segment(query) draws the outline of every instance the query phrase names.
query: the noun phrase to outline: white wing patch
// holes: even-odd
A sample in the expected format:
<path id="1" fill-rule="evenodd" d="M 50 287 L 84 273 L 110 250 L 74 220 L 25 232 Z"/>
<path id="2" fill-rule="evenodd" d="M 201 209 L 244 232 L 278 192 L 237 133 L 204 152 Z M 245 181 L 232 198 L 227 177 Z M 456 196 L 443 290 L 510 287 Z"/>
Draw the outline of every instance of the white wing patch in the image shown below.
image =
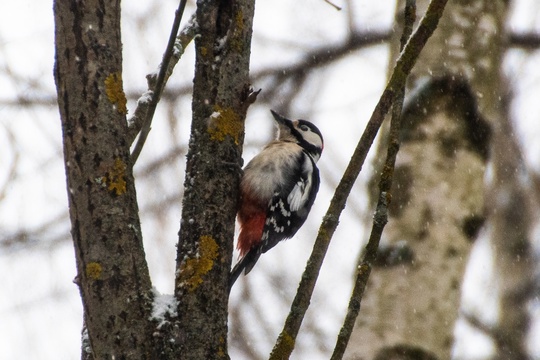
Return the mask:
<path id="1" fill-rule="evenodd" d="M 297 182 L 292 190 L 287 197 L 287 201 L 289 205 L 290 210 L 295 212 L 302 208 L 308 199 L 312 184 L 311 179 L 311 174 L 313 170 L 312 162 L 308 159 L 304 158 L 302 173 L 309 175 L 304 178 L 300 178 Z"/>

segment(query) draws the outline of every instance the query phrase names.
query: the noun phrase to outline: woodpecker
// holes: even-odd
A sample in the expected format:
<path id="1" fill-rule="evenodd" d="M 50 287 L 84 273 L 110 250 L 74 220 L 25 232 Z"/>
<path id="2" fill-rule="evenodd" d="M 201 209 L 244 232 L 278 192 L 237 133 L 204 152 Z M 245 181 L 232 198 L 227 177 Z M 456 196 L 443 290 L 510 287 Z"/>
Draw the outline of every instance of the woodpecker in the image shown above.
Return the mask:
<path id="1" fill-rule="evenodd" d="M 229 290 L 243 270 L 247 274 L 251 271 L 261 254 L 266 252 L 282 240 L 291 238 L 304 223 L 314 202 L 320 185 L 319 171 L 316 164 L 320 157 L 323 149 L 323 137 L 318 128 L 306 120 L 289 120 L 271 110 L 277 126 L 277 137 L 247 164 L 242 177 L 240 187 L 240 204 L 237 216 L 240 227 L 240 232 L 237 243 L 240 259 L 230 273 Z"/>

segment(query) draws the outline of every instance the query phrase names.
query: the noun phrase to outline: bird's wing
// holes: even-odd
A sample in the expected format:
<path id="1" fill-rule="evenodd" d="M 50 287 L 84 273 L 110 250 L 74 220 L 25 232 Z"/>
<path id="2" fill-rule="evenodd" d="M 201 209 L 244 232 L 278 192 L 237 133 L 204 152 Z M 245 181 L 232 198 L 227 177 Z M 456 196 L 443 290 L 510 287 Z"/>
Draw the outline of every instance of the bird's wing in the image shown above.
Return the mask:
<path id="1" fill-rule="evenodd" d="M 318 170 L 312 158 L 305 153 L 302 153 L 302 159 L 292 171 L 291 181 L 274 193 L 274 195 L 270 201 L 261 241 L 261 252 L 264 253 L 273 247 L 280 241 L 284 239 L 291 238 L 303 224 L 311 208 L 320 183 Z"/>

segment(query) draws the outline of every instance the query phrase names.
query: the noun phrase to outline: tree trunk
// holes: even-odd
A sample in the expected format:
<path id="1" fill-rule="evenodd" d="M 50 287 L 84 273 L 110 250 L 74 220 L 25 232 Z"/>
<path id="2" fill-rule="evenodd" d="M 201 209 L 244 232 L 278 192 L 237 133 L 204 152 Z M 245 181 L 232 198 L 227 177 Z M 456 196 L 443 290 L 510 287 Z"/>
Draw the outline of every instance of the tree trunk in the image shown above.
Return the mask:
<path id="1" fill-rule="evenodd" d="M 254 101 L 256 93 L 250 93 L 249 78 L 249 62 L 254 4 L 253 0 L 235 1 L 197 1 L 197 15 L 199 32 L 196 38 L 196 64 L 192 108 L 193 116 L 185 182 L 185 190 L 177 256 L 176 297 L 178 301 L 179 327 L 181 331 L 177 334 L 183 359 L 217 359 L 228 358 L 227 352 L 228 278 L 231 263 L 238 190 L 242 161 L 241 157 L 244 133 L 244 121 L 249 104 Z"/>
<path id="2" fill-rule="evenodd" d="M 82 358 L 107 359 L 116 358 L 149 359 L 152 353 L 152 327 L 148 326 L 151 309 L 151 283 L 143 249 L 134 182 L 129 156 L 129 145 L 127 141 L 126 102 L 122 85 L 122 46 L 120 36 L 120 2 L 56 0 L 54 4 L 56 60 L 55 75 L 62 127 L 64 153 L 71 223 L 78 273 L 76 281 L 80 289 L 85 315 L 85 324 L 90 344 Z"/>
<path id="3" fill-rule="evenodd" d="M 500 84 L 501 47 L 506 3 L 502 1 L 477 0 L 449 2 L 437 29 L 422 53 L 410 78 L 410 86 L 415 89 L 407 96 L 403 114 L 402 147 L 397 159 L 389 219 L 376 268 L 372 273 L 347 355 L 349 359 L 449 359 L 451 350 L 453 327 L 458 315 L 461 282 L 471 245 L 484 218 L 483 180 L 488 151 L 489 123 L 497 120 L 502 109 L 499 102 Z M 427 4 L 421 1 L 420 9 Z"/>

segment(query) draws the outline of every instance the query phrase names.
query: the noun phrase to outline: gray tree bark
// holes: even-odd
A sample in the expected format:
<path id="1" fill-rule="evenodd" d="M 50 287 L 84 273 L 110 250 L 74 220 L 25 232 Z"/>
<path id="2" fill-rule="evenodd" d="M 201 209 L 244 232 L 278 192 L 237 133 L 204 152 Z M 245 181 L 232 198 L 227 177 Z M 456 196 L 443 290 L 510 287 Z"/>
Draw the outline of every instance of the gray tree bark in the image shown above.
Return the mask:
<path id="1" fill-rule="evenodd" d="M 499 119 L 502 110 L 499 99 L 501 95 L 499 68 L 501 64 L 503 27 L 507 4 L 503 1 L 476 0 L 449 2 L 437 29 L 420 57 L 410 78 L 410 86 L 413 90 L 406 98 L 403 117 L 402 145 L 397 159 L 389 220 L 379 254 L 378 267 L 372 272 L 357 324 L 346 357 L 350 359 L 405 359 L 409 358 L 446 359 L 450 357 L 453 327 L 458 315 L 461 282 L 471 245 L 485 216 L 484 210 L 483 181 L 488 151 L 489 124 Z M 424 8 L 428 2 L 420 2 L 418 8 Z"/>
<path id="2" fill-rule="evenodd" d="M 76 2 L 68 0 L 54 1 L 56 58 L 55 76 L 63 135 L 64 153 L 72 233 L 78 272 L 76 281 L 80 289 L 85 315 L 85 324 L 90 346 L 83 350 L 83 358 L 106 359 L 114 358 L 149 359 L 153 354 L 152 327 L 148 326 L 151 309 L 151 284 L 143 247 L 133 175 L 129 155 L 129 142 L 127 142 L 126 101 L 122 86 L 122 58 L 120 34 L 120 1 L 105 2 L 95 1 Z"/>
<path id="3" fill-rule="evenodd" d="M 175 295 L 178 303 L 177 316 L 173 313 L 165 314 L 166 320 L 158 325 L 152 318 L 153 296 L 142 241 L 130 151 L 133 135 L 128 130 L 126 100 L 122 86 L 122 47 L 120 33 L 120 2 L 78 2 L 59 0 L 54 2 L 56 47 L 55 75 L 62 125 L 71 222 L 78 270 L 77 280 L 83 301 L 85 320 L 82 359 L 228 359 L 227 342 L 228 276 L 231 262 L 245 117 L 249 105 L 255 100 L 257 93 L 251 91 L 248 78 L 254 1 L 197 1 L 196 65 L 194 82 L 192 132 L 189 147 L 181 228 L 179 235 Z"/>
<path id="4" fill-rule="evenodd" d="M 179 327 L 178 338 L 184 359 L 217 359 L 228 358 L 227 349 L 228 280 L 232 257 L 235 219 L 242 162 L 241 158 L 244 133 L 244 122 L 248 106 L 255 100 L 256 93 L 251 92 L 249 84 L 249 63 L 254 4 L 253 0 L 235 1 L 197 1 L 197 22 L 200 30 L 196 38 L 196 63 L 192 109 L 193 116 L 189 149 L 188 153 L 182 216 L 177 256 L 176 297 L 178 301 Z"/>

